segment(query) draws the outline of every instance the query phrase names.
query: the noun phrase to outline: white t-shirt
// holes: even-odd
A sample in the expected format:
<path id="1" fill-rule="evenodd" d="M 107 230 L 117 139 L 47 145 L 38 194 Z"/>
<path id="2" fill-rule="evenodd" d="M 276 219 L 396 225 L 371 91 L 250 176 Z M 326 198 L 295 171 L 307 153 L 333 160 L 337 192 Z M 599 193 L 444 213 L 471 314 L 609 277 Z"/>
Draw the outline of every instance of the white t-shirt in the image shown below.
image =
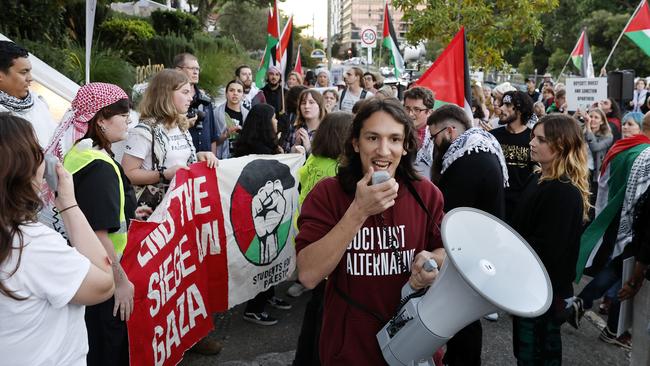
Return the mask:
<path id="1" fill-rule="evenodd" d="M 353 108 L 356 103 L 360 100 L 361 94 L 363 94 L 363 89 L 359 95 L 355 95 L 348 89 L 347 89 L 343 98 L 340 102 L 340 110 L 346 112 L 351 113 Z M 371 98 L 374 94 L 370 92 L 366 91 L 365 99 Z"/>
<path id="2" fill-rule="evenodd" d="M 30 91 L 34 102 L 33 106 L 26 110 L 19 112 L 11 112 L 12 114 L 25 119 L 31 123 L 36 133 L 38 139 L 39 145 L 43 148 L 47 147 L 48 144 L 53 135 L 57 125 L 52 118 L 46 103 L 38 94 Z M 1 105 L 0 106 L 0 112 L 5 112 L 10 110 Z"/>
<path id="3" fill-rule="evenodd" d="M 20 302 L 0 293 L 0 365 L 85 365 L 88 348 L 87 333 L 84 318 L 85 306 L 69 303 L 80 287 L 90 268 L 90 261 L 75 249 L 68 246 L 63 238 L 56 232 L 40 223 L 21 226 L 24 244 L 19 267 L 13 275 L 8 275 L 15 269 L 18 258 L 18 250 L 14 249 L 11 256 L 0 265 L 0 279 L 7 288 L 15 291 L 15 295 L 28 298 Z M 16 248 L 18 242 L 16 237 L 13 244 Z"/>
<path id="4" fill-rule="evenodd" d="M 182 132 L 178 126 L 171 129 L 162 128 L 163 137 L 167 150 L 164 161 L 159 162 L 160 166 L 170 167 L 177 165 L 181 165 L 186 166 L 189 159 L 192 153 L 192 139 L 189 131 Z M 142 169 L 149 170 L 153 167 L 151 155 L 152 150 L 150 136 L 146 137 L 134 128 L 129 131 L 125 149 L 125 154 L 133 156 L 137 158 L 143 159 Z"/>

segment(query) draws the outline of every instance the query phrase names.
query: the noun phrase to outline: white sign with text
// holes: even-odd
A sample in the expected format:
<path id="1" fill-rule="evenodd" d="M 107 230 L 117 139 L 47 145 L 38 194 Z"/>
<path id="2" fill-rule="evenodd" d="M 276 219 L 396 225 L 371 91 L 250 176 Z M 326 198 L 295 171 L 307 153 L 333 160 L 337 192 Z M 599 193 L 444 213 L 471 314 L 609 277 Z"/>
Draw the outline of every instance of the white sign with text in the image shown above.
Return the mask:
<path id="1" fill-rule="evenodd" d="M 606 76 L 601 78 L 566 78 L 566 93 L 568 110 L 575 111 L 579 108 L 583 111 L 591 107 L 594 103 L 607 98 L 607 80 Z"/>

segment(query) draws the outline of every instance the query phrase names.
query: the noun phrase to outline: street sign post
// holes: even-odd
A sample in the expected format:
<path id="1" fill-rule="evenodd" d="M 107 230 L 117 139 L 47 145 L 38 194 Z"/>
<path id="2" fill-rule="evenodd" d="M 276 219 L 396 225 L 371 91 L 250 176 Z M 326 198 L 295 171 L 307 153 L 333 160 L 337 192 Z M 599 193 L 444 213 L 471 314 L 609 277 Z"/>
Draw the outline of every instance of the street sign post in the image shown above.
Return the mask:
<path id="1" fill-rule="evenodd" d="M 376 47 L 377 41 L 377 34 L 376 27 L 372 26 L 364 26 L 361 30 L 360 34 L 361 44 L 361 48 L 367 48 L 368 52 L 368 65 L 372 64 L 372 48 Z"/>

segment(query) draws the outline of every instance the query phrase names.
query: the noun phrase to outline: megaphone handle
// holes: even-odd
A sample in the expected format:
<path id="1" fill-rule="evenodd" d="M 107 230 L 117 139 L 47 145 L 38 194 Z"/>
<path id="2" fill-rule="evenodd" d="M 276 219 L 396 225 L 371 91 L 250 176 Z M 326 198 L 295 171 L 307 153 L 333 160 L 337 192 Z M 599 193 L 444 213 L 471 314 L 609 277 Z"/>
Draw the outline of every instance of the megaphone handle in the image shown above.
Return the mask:
<path id="1" fill-rule="evenodd" d="M 423 267 L 426 272 L 430 272 L 434 270 L 438 270 L 439 268 L 436 261 L 432 258 L 431 258 L 424 262 Z M 402 299 L 410 295 L 416 291 L 418 291 L 412 287 L 408 281 L 407 283 L 405 283 L 401 291 L 401 295 Z"/>

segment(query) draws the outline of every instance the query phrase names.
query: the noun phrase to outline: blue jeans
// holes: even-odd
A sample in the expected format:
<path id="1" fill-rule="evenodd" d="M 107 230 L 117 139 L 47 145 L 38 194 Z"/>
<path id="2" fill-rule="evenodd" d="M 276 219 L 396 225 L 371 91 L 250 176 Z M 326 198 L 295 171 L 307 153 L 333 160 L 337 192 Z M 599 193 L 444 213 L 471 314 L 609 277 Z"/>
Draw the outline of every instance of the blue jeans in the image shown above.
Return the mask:
<path id="1" fill-rule="evenodd" d="M 590 309 L 593 305 L 594 300 L 601 298 L 607 293 L 614 291 L 615 296 L 611 297 L 611 303 L 607 322 L 610 330 L 616 331 L 618 323 L 620 304 L 617 294 L 621 287 L 621 273 L 616 269 L 611 259 L 607 264 L 578 295 L 583 301 L 583 305 L 584 309 Z"/>

